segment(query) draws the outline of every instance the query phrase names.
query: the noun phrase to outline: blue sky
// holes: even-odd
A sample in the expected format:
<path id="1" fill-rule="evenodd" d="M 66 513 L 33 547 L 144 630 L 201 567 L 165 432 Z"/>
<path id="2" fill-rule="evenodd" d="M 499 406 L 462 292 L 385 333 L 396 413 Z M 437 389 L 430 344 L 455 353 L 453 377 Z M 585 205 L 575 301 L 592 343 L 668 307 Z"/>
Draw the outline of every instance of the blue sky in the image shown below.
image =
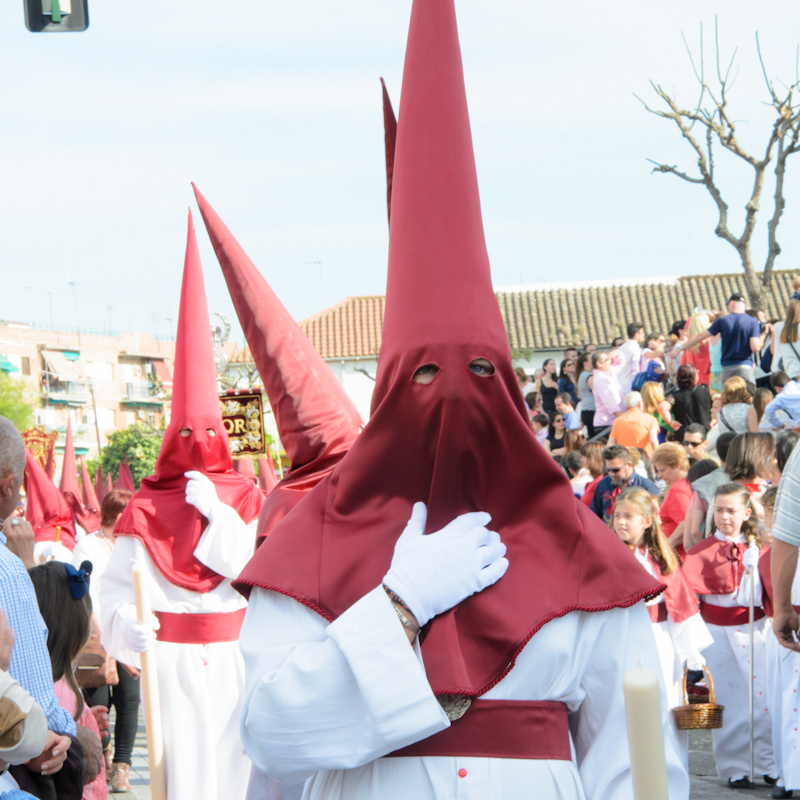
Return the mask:
<path id="1" fill-rule="evenodd" d="M 0 130 L 0 222 L 4 290 L 0 299 L 0 318 L 48 323 L 51 291 L 55 324 L 168 332 L 177 314 L 187 207 L 194 205 L 189 181 L 195 181 L 297 319 L 352 295 L 384 292 L 387 243 L 380 76 L 384 76 L 397 111 L 410 0 L 308 0 L 294 3 L 176 2 L 90 0 L 91 27 L 83 34 L 30 34 L 24 27 L 22 0 L 0 3 L 0 59 L 3 115 Z M 719 11 L 720 42 L 725 60 L 739 47 L 731 104 L 745 144 L 759 153 L 772 117 L 754 46 L 758 29 L 770 76 L 790 84 L 795 78 L 800 9 L 796 4 L 677 2 L 532 3 L 513 0 L 458 0 L 457 7 L 488 246 L 496 285 L 738 271 L 737 254 L 714 235 L 715 208 L 703 189 L 664 175 L 651 175 L 647 157 L 692 169 L 692 154 L 669 124 L 646 113 L 632 93 L 653 99 L 648 79 L 660 82 L 688 107 L 698 94 L 680 33 L 697 49 L 700 23 L 704 23 L 707 69 L 713 69 L 714 14 Z M 777 268 L 795 268 L 800 254 L 800 155 L 788 168 L 787 208 L 778 234 L 783 250 Z M 721 154 L 717 165 L 736 231 L 751 182 L 748 172 Z M 196 214 L 211 309 L 235 316 L 211 248 Z M 764 261 L 764 227 L 754 248 L 757 265 Z M 763 218 L 770 212 L 770 184 L 762 197 Z"/>

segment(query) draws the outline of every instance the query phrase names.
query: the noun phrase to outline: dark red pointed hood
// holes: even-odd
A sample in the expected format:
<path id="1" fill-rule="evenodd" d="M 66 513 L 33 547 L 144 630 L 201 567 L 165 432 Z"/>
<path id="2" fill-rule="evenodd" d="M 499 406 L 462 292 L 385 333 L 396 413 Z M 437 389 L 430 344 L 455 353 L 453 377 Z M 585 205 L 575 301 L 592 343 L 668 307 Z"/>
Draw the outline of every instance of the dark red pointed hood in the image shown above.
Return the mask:
<path id="1" fill-rule="evenodd" d="M 86 508 L 83 501 L 83 493 L 78 480 L 77 465 L 71 421 L 68 420 L 67 431 L 61 477 L 59 489 L 70 507 L 78 523 L 88 534 L 99 530 L 99 517 L 97 513 Z"/>
<path id="2" fill-rule="evenodd" d="M 26 465 L 24 477 L 24 483 L 26 495 L 26 505 L 25 518 L 32 524 L 37 542 L 55 540 L 56 529 L 59 529 L 59 539 L 68 549 L 73 550 L 76 542 L 72 511 L 64 496 L 52 482 L 31 452 L 26 449 Z"/>
<path id="3" fill-rule="evenodd" d="M 270 494 L 263 507 L 258 526 L 259 537 L 265 536 L 340 460 L 358 436 L 362 421 L 352 402 L 329 368 L 228 229 L 198 189 L 194 187 L 196 198 L 254 360 L 274 414 L 280 439 L 291 465 L 284 478 Z"/>
<path id="4" fill-rule="evenodd" d="M 626 546 L 575 498 L 565 474 L 535 439 L 513 368 L 506 332 L 493 290 L 485 243 L 453 0 L 414 0 L 405 64 L 394 167 L 386 308 L 371 419 L 331 476 L 314 489 L 272 533 L 239 577 L 238 587 L 260 586 L 292 596 L 332 620 L 381 582 L 415 501 L 428 503 L 427 534 L 438 530 L 462 512 L 487 511 L 508 550 L 509 570 L 499 582 L 432 620 L 421 639 L 426 674 L 436 694 L 481 695 L 504 676 L 527 641 L 549 620 L 575 610 L 593 611 L 629 606 L 664 589 L 638 563 Z M 428 364 L 439 370 L 429 384 L 413 382 L 414 372 Z M 495 370 L 487 375 L 471 363 L 486 358 Z"/>
<path id="5" fill-rule="evenodd" d="M 397 128 L 397 123 L 385 83 L 381 77 L 385 138 L 385 156 L 386 172 L 387 194 L 387 214 L 390 223 L 391 221 L 391 203 Z"/>
<path id="6" fill-rule="evenodd" d="M 258 488 L 233 470 L 227 434 L 222 422 L 208 309 L 198 249 L 190 213 L 175 353 L 171 418 L 156 462 L 156 474 L 143 480 L 139 489 L 127 506 L 114 531 L 119 535 L 134 535 L 142 541 L 159 570 L 174 584 L 199 592 L 206 592 L 218 585 L 224 578 L 197 560 L 193 554 L 207 522 L 199 513 L 185 501 L 186 471 L 196 470 L 205 474 L 214 484 L 220 500 L 235 509 L 246 524 L 258 516 L 264 496 Z M 183 429 L 190 429 L 190 436 L 180 435 Z"/>

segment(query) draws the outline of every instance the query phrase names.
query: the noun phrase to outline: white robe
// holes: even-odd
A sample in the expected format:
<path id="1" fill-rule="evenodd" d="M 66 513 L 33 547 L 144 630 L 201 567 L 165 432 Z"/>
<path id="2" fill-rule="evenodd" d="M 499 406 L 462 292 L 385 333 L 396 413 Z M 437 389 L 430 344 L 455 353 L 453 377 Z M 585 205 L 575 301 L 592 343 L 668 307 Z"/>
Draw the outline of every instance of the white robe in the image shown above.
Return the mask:
<path id="1" fill-rule="evenodd" d="M 780 645 L 771 630 L 766 641 L 766 653 L 769 673 L 768 677 L 770 705 L 772 716 L 772 739 L 777 772 L 780 777 L 779 784 L 790 790 L 800 790 L 800 706 L 797 701 L 800 697 L 800 655 Z M 792 589 L 792 602 L 796 604 L 800 603 L 800 572 L 795 577 Z"/>
<path id="2" fill-rule="evenodd" d="M 237 641 L 203 645 L 157 642 L 155 648 L 165 752 L 165 768 L 168 800 L 241 800 L 245 797 L 250 771 L 250 761 L 244 753 L 238 729 L 244 690 L 244 668 Z M 123 630 L 125 620 L 135 615 L 131 568 L 133 560 L 143 564 L 149 577 L 153 611 L 180 613 L 215 613 L 234 612 L 246 606 L 246 600 L 230 586 L 254 551 L 256 525 L 246 526 L 233 509 L 226 506 L 217 519 L 206 527 L 194 554 L 200 561 L 227 578 L 208 593 L 197 593 L 170 583 L 156 567 L 141 542 L 130 536 L 119 536 L 103 577 L 101 592 L 102 626 L 106 651 L 121 662 L 140 667 L 140 657 L 126 648 Z"/>
<path id="3" fill-rule="evenodd" d="M 689 750 L 688 731 L 677 729 L 672 709 L 683 704 L 683 691 L 684 665 L 687 658 L 697 659 L 700 652 L 712 643 L 713 639 L 706 625 L 698 612 L 680 623 L 675 623 L 670 615 L 665 622 L 651 623 L 666 693 L 667 709 L 667 736 L 672 738 L 674 746 L 687 770 L 689 765 Z M 637 548 L 633 553 L 641 565 L 653 576 L 661 580 L 661 575 L 657 576 L 646 554 Z M 666 602 L 663 593 L 646 605 L 651 606 Z"/>
<path id="4" fill-rule="evenodd" d="M 640 664 L 660 674 L 650 619 L 642 602 L 631 608 L 594 613 L 572 612 L 543 626 L 520 653 L 515 667 L 483 697 L 493 699 L 550 700 L 566 702 L 569 712 L 573 761 L 446 757 L 381 757 L 446 728 L 449 724 L 426 679 L 419 648 L 411 646 L 386 594 L 380 586 L 361 599 L 331 624 L 295 600 L 274 592 L 253 589 L 240 641 L 246 664 L 247 692 L 241 729 L 244 745 L 257 768 L 285 783 L 306 780 L 303 800 L 437 800 L 448 797 L 482 800 L 516 800 L 532 795 L 553 800 L 629 800 L 632 796 L 622 680 L 625 673 Z M 669 737 L 665 741 L 671 800 L 686 800 L 689 796 L 689 776 Z"/>
<path id="5" fill-rule="evenodd" d="M 750 774 L 749 742 L 749 715 L 748 686 L 750 681 L 749 626 L 746 622 L 738 626 L 722 626 L 707 624 L 715 642 L 703 652 L 714 682 L 717 703 L 724 706 L 723 727 L 712 731 L 713 748 L 719 778 L 739 779 Z M 766 639 L 772 635 L 771 620 L 765 617 L 754 622 L 754 739 L 755 775 L 777 776 L 777 769 L 773 755 L 772 736 L 772 723 L 767 684 Z M 730 607 L 748 606 L 750 576 L 746 572 L 737 591 L 729 595 L 701 595 L 701 599 L 711 605 Z M 761 587 L 757 569 L 754 574 L 756 606 L 761 606 Z"/>

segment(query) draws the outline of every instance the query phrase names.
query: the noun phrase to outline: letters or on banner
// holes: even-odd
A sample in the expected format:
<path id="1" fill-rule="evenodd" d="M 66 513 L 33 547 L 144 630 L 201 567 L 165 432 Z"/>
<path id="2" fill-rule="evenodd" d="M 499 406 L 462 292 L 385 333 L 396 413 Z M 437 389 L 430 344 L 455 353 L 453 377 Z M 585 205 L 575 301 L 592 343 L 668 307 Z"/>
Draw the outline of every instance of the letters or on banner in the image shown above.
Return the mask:
<path id="1" fill-rule="evenodd" d="M 26 447 L 33 455 L 44 470 L 50 458 L 58 438 L 58 431 L 50 433 L 35 427 L 26 431 L 21 434 Z"/>
<path id="2" fill-rule="evenodd" d="M 266 440 L 263 421 L 262 396 L 260 391 L 252 390 L 246 392 L 234 390 L 220 396 L 221 408 L 223 422 L 229 438 L 231 454 L 235 456 L 250 456 L 266 454 Z"/>

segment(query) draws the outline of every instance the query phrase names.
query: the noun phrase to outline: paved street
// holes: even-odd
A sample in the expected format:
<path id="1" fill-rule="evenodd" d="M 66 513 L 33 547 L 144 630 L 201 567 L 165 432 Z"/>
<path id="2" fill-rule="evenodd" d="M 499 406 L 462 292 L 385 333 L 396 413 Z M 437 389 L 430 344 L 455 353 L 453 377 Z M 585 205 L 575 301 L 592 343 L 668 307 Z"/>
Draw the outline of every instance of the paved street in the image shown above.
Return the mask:
<path id="1" fill-rule="evenodd" d="M 723 798 L 730 800 L 749 798 L 755 799 L 770 798 L 772 789 L 759 780 L 754 791 L 733 791 L 717 778 L 711 746 L 711 734 L 706 731 L 690 731 L 690 770 L 692 778 L 691 800 L 717 800 Z M 150 800 L 149 779 L 147 763 L 146 744 L 143 720 L 140 716 L 140 724 L 133 756 L 133 762 L 130 774 L 132 792 L 112 795 L 120 800 Z"/>

